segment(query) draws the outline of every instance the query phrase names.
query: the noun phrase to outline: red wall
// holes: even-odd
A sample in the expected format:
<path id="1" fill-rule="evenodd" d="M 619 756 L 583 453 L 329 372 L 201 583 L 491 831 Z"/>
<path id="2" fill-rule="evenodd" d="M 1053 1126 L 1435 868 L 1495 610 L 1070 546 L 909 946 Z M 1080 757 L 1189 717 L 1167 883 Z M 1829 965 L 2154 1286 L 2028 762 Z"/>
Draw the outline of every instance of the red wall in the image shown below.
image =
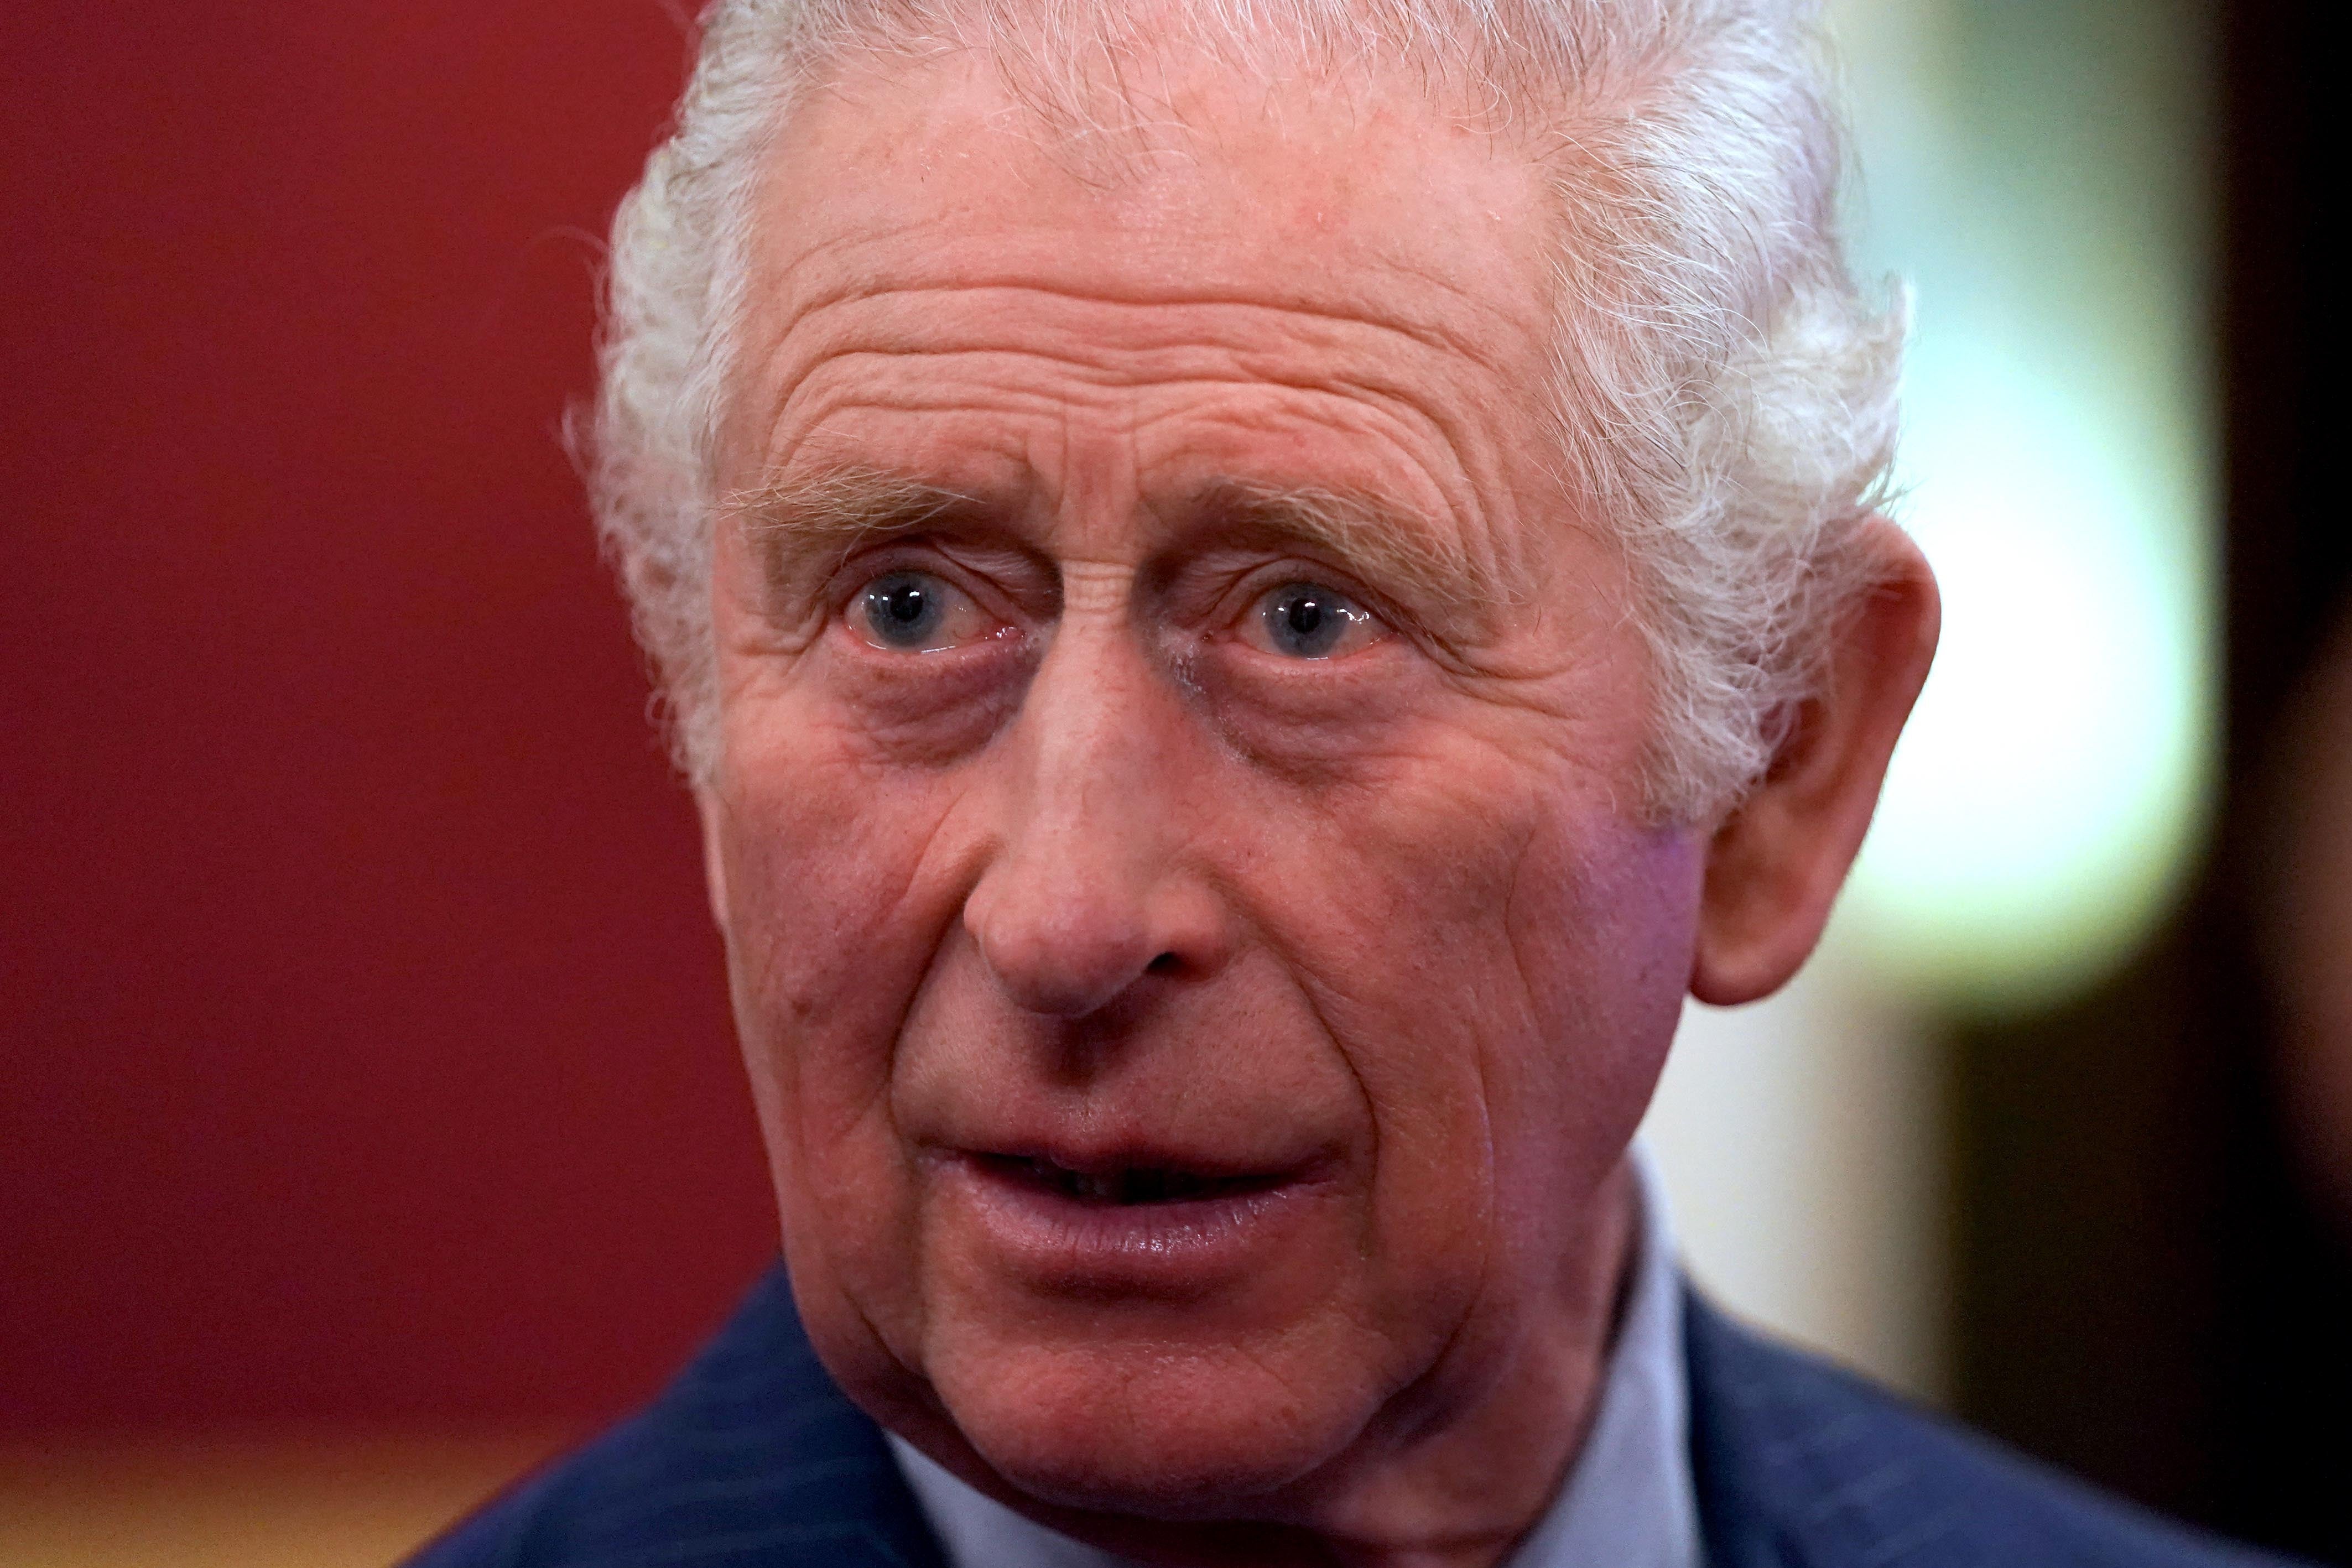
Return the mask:
<path id="1" fill-rule="evenodd" d="M 7 225 L 0 310 L 0 1425 L 16 1429 L 289 1417 L 541 1421 L 598 1416 L 649 1390 L 763 1262 L 772 1234 L 749 1108 L 737 1079 L 687 803 L 643 724 L 644 682 L 554 434 L 562 408 L 586 388 L 595 235 L 648 147 L 684 71 L 685 38 L 658 0 L 205 5 L 79 1 L 0 7 L 0 186 Z"/>

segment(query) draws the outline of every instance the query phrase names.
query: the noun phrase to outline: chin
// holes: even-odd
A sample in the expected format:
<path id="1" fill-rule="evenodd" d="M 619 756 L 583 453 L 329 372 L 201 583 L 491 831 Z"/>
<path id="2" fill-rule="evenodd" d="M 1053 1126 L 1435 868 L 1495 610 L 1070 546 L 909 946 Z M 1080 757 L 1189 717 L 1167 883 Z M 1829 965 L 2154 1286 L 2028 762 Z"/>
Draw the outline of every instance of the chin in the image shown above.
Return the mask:
<path id="1" fill-rule="evenodd" d="M 1302 1404 L 1294 1389 L 1317 1387 L 1317 1378 L 1284 1378 L 1277 1364 L 1230 1345 L 1209 1351 L 1141 1343 L 1102 1346 L 972 1347 L 980 1355 L 946 1354 L 930 1366 L 933 1385 L 965 1439 L 1000 1477 L 1025 1494 L 1060 1507 L 1166 1520 L 1208 1520 L 1253 1516 L 1252 1503 L 1297 1481 L 1342 1451 L 1360 1429 L 1370 1407 L 1326 1385 L 1317 1404 Z"/>

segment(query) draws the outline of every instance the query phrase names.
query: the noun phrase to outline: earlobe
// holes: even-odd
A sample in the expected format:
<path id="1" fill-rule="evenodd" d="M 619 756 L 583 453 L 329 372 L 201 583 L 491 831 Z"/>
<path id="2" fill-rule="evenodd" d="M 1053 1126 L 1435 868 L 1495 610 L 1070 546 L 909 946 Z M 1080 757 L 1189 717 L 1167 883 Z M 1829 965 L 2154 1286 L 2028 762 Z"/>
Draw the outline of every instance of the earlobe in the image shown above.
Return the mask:
<path id="1" fill-rule="evenodd" d="M 1893 523 L 1875 516 L 1865 526 L 1873 587 L 1849 612 L 1832 644 L 1821 691 L 1802 706 L 1771 768 L 1717 828 L 1710 845 L 1690 990 L 1700 1001 L 1727 1006 L 1761 998 L 1785 984 L 1811 955 L 1868 826 L 1894 746 L 1925 681 L 1938 636 L 1940 607 L 1933 575 L 1915 545 Z"/>

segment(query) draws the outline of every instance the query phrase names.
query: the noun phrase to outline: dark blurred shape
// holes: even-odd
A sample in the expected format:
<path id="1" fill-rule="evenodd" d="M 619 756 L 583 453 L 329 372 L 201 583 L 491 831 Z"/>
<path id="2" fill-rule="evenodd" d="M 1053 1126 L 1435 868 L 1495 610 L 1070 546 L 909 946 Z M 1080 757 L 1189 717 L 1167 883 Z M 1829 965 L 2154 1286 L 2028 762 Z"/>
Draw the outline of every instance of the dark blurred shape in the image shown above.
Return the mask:
<path id="1" fill-rule="evenodd" d="M 2352 1246 L 2352 604 L 2348 604 L 2284 725 L 2273 787 L 2275 837 L 2266 875 L 2265 951 L 2279 1012 L 2276 1073 L 2283 1116 L 2303 1166 L 2347 1244 Z"/>
<path id="2" fill-rule="evenodd" d="M 0 446 L 0 1427 L 16 1432 L 313 1419 L 537 1429 L 603 1417 L 653 1387 L 772 1253 L 765 1181 L 733 1054 L 689 807 L 643 723 L 645 685 L 557 434 L 565 402 L 587 389 L 596 241 L 684 76 L 678 21 L 652 0 L 223 5 L 92 0 L 0 8 L 0 202 L 10 215 L 0 361 L 9 433 Z"/>
<path id="3" fill-rule="evenodd" d="M 2315 1171 L 2325 1068 L 2294 1044 L 2305 1004 L 2266 984 L 2306 960 L 2279 949 L 2267 873 L 2282 832 L 2282 793 L 2271 777 L 2297 692 L 2311 688 L 2333 610 L 2352 585 L 2352 542 L 2331 456 L 2341 294 L 2320 282 L 2320 198 L 2340 182 L 2315 141 L 2321 86 L 2333 71 L 2311 4 L 2247 0 L 2218 10 L 2227 50 L 2224 371 L 2228 450 L 2224 769 L 2213 855 L 2196 897 L 2139 963 L 2092 997 L 2043 1019 L 1964 1033 L 1958 1065 L 1958 1401 L 1962 1413 L 2034 1451 L 2163 1508 L 2251 1539 L 2329 1562 L 2352 1562 L 2352 1247 Z M 2313 896 L 2342 899 L 2345 885 L 2320 880 Z M 2335 789 L 2315 768 L 2301 784 Z"/>

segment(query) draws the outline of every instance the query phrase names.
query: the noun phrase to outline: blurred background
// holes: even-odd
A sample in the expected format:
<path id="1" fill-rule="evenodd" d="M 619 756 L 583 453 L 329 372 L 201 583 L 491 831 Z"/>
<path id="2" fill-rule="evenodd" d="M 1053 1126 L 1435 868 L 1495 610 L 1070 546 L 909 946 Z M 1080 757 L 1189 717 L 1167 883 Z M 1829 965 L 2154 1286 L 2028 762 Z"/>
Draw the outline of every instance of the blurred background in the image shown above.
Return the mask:
<path id="1" fill-rule="evenodd" d="M 770 1257 L 772 1223 L 701 894 L 690 810 L 644 722 L 645 684 L 557 439 L 562 409 L 587 389 L 597 238 L 684 78 L 685 21 L 661 0 L 200 7 L 94 0 L 0 13 L 5 439 L 0 459 L 0 1564 L 377 1564 L 655 1389 Z M 1824 953 L 1783 998 L 1732 1013 L 1695 1009 L 1649 1124 L 1694 1272 L 1728 1304 L 2099 1481 L 2216 1528 L 2339 1563 L 2352 1553 L 2352 531 L 2320 485 L 2320 368 L 2340 307 L 2316 288 L 2315 8 L 2287 0 L 1832 0 L 1864 172 L 1852 210 L 1859 265 L 1917 289 L 1903 509 L 1946 585 L 1947 643 Z"/>

